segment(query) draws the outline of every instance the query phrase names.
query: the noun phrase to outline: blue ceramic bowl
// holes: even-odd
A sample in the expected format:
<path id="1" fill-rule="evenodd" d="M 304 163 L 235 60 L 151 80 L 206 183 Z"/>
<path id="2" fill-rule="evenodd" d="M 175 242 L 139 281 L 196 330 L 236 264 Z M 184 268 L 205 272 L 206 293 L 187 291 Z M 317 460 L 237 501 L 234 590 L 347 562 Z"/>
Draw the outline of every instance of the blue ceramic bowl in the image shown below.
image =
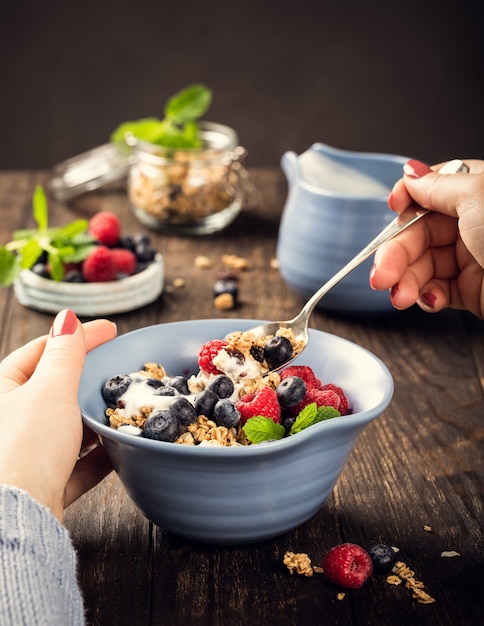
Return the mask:
<path id="1" fill-rule="evenodd" d="M 160 362 L 172 374 L 196 373 L 199 348 L 208 340 L 225 337 L 230 331 L 247 329 L 261 321 L 232 319 L 178 322 L 152 326 L 125 334 L 89 353 L 80 386 L 79 399 L 83 419 L 88 426 L 98 433 L 113 465 L 129 495 L 148 519 L 172 533 L 196 541 L 218 544 L 240 544 L 265 540 L 296 528 L 315 514 L 330 494 L 362 429 L 384 411 L 393 396 L 393 381 L 388 369 L 377 357 L 361 347 L 344 339 L 321 331 L 311 330 L 309 345 L 295 363 L 311 366 L 322 380 L 340 385 L 346 392 L 353 409 L 353 414 L 319 423 L 287 439 L 263 444 L 232 448 L 188 446 L 156 441 L 121 433 L 108 427 L 101 392 L 102 383 L 113 375 L 135 371 L 148 361 Z"/>
<path id="2" fill-rule="evenodd" d="M 306 300 L 368 244 L 394 217 L 387 204 L 388 195 L 394 184 L 401 176 L 407 158 L 397 155 L 344 151 L 318 143 L 299 156 L 292 152 L 285 153 L 282 159 L 282 166 L 288 180 L 289 190 L 280 225 L 277 252 L 281 274 L 289 286 Z M 369 274 L 373 261 L 371 257 L 341 281 L 317 304 L 318 308 L 340 313 L 365 315 L 392 311 L 388 293 L 373 291 L 369 285 Z"/>

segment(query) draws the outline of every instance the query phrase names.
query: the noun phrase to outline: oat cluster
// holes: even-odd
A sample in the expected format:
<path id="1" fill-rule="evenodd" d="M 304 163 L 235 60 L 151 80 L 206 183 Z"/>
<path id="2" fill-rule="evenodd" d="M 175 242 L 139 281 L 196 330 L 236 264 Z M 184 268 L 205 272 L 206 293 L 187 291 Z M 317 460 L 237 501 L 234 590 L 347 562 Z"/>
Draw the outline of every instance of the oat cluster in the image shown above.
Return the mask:
<path id="1" fill-rule="evenodd" d="M 314 571 L 309 555 L 305 553 L 295 553 L 290 551 L 286 551 L 283 560 L 283 564 L 287 567 L 291 574 L 295 573 L 309 577 L 313 575 Z"/>
<path id="2" fill-rule="evenodd" d="M 174 443 L 185 445 L 213 445 L 227 447 L 234 446 L 247 445 L 248 443 L 243 431 L 241 429 L 231 428 L 229 429 L 223 426 L 218 426 L 214 421 L 210 420 L 204 415 L 199 415 L 195 423 L 189 425 L 186 429 Z"/>
<path id="3" fill-rule="evenodd" d="M 405 582 L 405 587 L 412 592 L 412 597 L 422 604 L 430 604 L 435 602 L 435 599 L 424 590 L 424 583 L 415 578 L 415 572 L 408 567 L 403 561 L 397 561 L 392 571 L 393 573 L 386 578 L 386 582 L 393 585 L 399 585 Z"/>

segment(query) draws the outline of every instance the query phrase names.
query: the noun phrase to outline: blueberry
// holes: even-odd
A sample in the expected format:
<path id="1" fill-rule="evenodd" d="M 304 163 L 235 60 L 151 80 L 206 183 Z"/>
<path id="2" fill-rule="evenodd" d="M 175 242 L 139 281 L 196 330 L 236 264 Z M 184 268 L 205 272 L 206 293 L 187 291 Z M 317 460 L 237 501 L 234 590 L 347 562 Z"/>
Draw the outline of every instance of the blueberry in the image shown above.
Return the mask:
<path id="1" fill-rule="evenodd" d="M 152 412 L 146 420 L 143 433 L 145 438 L 148 438 L 168 442 L 174 442 L 180 434 L 180 424 L 176 416 L 169 409 L 160 409 Z"/>
<path id="2" fill-rule="evenodd" d="M 111 407 L 116 407 L 119 397 L 125 393 L 132 381 L 132 378 L 128 375 L 123 374 L 112 377 L 105 382 L 102 388 L 102 396 L 107 405 Z"/>
<path id="3" fill-rule="evenodd" d="M 223 398 L 218 400 L 213 409 L 213 418 L 218 426 L 224 426 L 228 428 L 236 427 L 240 420 L 240 413 L 233 402 L 227 398 Z"/>
<path id="4" fill-rule="evenodd" d="M 183 395 L 189 395 L 190 391 L 188 386 L 188 382 L 186 378 L 182 376 L 175 376 L 169 379 L 169 385 L 174 388 Z"/>
<path id="5" fill-rule="evenodd" d="M 134 251 L 138 261 L 143 263 L 144 262 L 149 262 L 153 260 L 156 254 L 155 250 L 150 243 L 143 240 L 136 244 Z"/>
<path id="6" fill-rule="evenodd" d="M 146 379 L 146 384 L 151 387 L 155 389 L 157 389 L 165 385 L 164 384 L 161 380 L 155 378 L 151 378 L 151 377 Z"/>
<path id="7" fill-rule="evenodd" d="M 132 235 L 122 235 L 119 240 L 118 245 L 119 247 L 130 250 L 130 251 L 135 252 L 136 244 L 136 243 Z"/>
<path id="8" fill-rule="evenodd" d="M 219 399 L 216 393 L 212 389 L 207 388 L 198 395 L 195 402 L 195 408 L 197 415 L 203 415 L 210 419 L 212 418 L 213 414 L 214 407 Z"/>
<path id="9" fill-rule="evenodd" d="M 379 574 L 388 573 L 394 566 L 396 559 L 396 554 L 392 547 L 381 543 L 372 545 L 368 550 L 368 554 L 369 554 L 373 564 L 373 569 L 374 573 Z"/>
<path id="10" fill-rule="evenodd" d="M 50 273 L 48 269 L 46 264 L 41 262 L 37 262 L 31 267 L 31 271 L 35 274 L 41 277 L 49 279 L 51 278 Z"/>
<path id="11" fill-rule="evenodd" d="M 286 432 L 288 435 L 296 419 L 296 417 L 294 416 L 286 416 L 281 420 L 281 424 L 284 428 Z"/>
<path id="12" fill-rule="evenodd" d="M 304 380 L 297 376 L 289 376 L 280 382 L 276 389 L 278 400 L 281 407 L 288 408 L 297 405 L 304 397 L 306 393 L 306 384 Z"/>
<path id="13" fill-rule="evenodd" d="M 77 270 L 76 268 L 65 273 L 63 280 L 64 282 L 73 283 L 83 283 L 84 281 L 81 271 Z"/>
<path id="14" fill-rule="evenodd" d="M 236 283 L 234 280 L 226 279 L 218 279 L 213 288 L 213 293 L 214 297 L 224 294 L 228 294 L 232 295 L 235 302 L 238 295 L 238 288 Z"/>
<path id="15" fill-rule="evenodd" d="M 213 378 L 207 387 L 217 394 L 218 398 L 229 398 L 233 394 L 234 390 L 234 385 L 232 380 L 228 376 L 221 374 Z"/>
<path id="16" fill-rule="evenodd" d="M 275 368 L 282 365 L 292 358 L 293 354 L 293 348 L 291 342 L 286 337 L 280 336 L 275 336 L 267 341 L 264 347 L 264 355 L 270 367 Z"/>
<path id="17" fill-rule="evenodd" d="M 173 396 L 177 395 L 177 393 L 174 387 L 168 386 L 161 386 L 154 390 L 153 396 Z"/>
<path id="18" fill-rule="evenodd" d="M 177 396 L 170 405 L 169 410 L 176 416 L 178 420 L 182 425 L 187 426 L 195 422 L 197 418 L 197 414 L 195 408 L 191 402 L 186 398 L 182 396 Z"/>

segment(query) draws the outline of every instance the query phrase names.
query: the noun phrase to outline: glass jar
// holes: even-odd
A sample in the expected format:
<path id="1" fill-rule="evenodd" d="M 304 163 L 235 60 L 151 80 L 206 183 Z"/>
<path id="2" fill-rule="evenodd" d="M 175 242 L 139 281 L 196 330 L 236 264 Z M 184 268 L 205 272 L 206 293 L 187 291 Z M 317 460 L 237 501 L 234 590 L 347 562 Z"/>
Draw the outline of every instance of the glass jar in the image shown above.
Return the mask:
<path id="1" fill-rule="evenodd" d="M 128 194 L 135 214 L 139 221 L 150 228 L 167 233 L 193 235 L 209 234 L 221 230 L 234 220 L 242 208 L 247 180 L 243 162 L 246 155 L 245 149 L 239 146 L 237 134 L 230 127 L 209 122 L 200 122 L 200 130 L 203 147 L 199 149 L 181 149 L 167 148 L 140 141 L 130 135 L 125 139 L 133 149 L 133 160 L 128 177 Z"/>

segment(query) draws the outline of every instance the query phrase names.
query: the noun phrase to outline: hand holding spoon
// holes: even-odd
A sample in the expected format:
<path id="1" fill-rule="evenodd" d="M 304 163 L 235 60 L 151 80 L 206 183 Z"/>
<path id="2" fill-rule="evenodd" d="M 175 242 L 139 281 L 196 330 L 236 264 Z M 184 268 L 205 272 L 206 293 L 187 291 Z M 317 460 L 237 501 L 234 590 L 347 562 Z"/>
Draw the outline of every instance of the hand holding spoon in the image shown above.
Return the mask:
<path id="1" fill-rule="evenodd" d="M 326 293 L 363 262 L 385 243 L 427 214 L 429 210 L 419 207 L 408 207 L 385 228 L 364 248 L 320 288 L 306 303 L 298 315 L 290 320 L 269 322 L 244 331 L 260 337 L 276 335 L 280 328 L 291 329 L 296 340 L 303 348 L 289 360 L 274 369 L 279 369 L 286 366 L 306 347 L 308 340 L 308 327 L 310 315 L 316 305 Z M 449 162 L 440 169 L 439 174 L 453 174 L 459 172 L 469 172 L 468 167 L 461 161 L 456 159 Z"/>

